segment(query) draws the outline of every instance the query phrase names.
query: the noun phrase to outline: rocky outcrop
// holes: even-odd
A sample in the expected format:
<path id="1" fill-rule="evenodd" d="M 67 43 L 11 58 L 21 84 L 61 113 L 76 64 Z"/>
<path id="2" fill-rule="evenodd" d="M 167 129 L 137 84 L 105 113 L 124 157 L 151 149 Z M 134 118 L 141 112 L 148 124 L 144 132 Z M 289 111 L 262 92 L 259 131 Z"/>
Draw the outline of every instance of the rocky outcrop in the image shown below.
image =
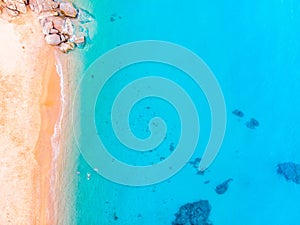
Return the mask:
<path id="1" fill-rule="evenodd" d="M 75 25 L 91 22 L 94 18 L 86 11 L 81 9 L 77 9 L 71 2 L 64 1 L 50 0 L 0 0 L 0 14 L 5 8 L 5 11 L 9 16 L 14 17 L 18 16 L 19 14 L 26 13 L 28 7 L 33 11 L 39 14 L 39 18 L 42 29 L 42 31 L 45 36 L 45 41 L 50 45 L 54 46 L 58 46 L 61 51 L 66 53 L 71 50 L 78 46 L 82 46 L 85 44 L 86 38 L 85 34 L 77 27 L 76 29 Z"/>

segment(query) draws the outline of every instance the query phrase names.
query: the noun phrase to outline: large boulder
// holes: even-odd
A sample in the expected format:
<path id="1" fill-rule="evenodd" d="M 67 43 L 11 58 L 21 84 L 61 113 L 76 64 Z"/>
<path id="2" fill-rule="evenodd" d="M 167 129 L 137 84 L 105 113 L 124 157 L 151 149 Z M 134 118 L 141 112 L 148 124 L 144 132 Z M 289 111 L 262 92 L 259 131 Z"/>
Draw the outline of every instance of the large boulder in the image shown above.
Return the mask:
<path id="1" fill-rule="evenodd" d="M 60 36 L 56 34 L 48 34 L 50 35 L 46 35 L 45 38 L 46 42 L 50 45 L 55 46 L 59 45 L 61 42 Z"/>
<path id="2" fill-rule="evenodd" d="M 77 10 L 72 3 L 68 2 L 61 2 L 59 8 L 63 15 L 67 16 L 68 17 L 76 18 L 78 12 L 77 11 Z"/>

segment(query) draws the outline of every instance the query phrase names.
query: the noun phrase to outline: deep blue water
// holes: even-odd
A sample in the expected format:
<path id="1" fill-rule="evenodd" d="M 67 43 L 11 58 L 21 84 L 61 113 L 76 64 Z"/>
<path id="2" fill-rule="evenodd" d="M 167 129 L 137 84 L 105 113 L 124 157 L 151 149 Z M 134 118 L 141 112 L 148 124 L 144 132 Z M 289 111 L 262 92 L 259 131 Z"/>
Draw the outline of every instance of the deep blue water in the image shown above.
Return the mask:
<path id="1" fill-rule="evenodd" d="M 220 152 L 216 159 L 203 175 L 197 174 L 197 169 L 188 163 L 181 171 L 171 178 L 161 183 L 144 187 L 131 187 L 114 183 L 100 176 L 90 167 L 82 156 L 79 159 L 79 177 L 77 186 L 75 223 L 81 225 L 162 225 L 171 224 L 179 207 L 189 202 L 208 200 L 213 208 L 208 219 L 214 224 L 226 225 L 283 224 L 296 225 L 300 223 L 300 186 L 288 181 L 276 174 L 277 163 L 289 161 L 300 163 L 299 116 L 300 112 L 299 83 L 300 49 L 300 2 L 291 0 L 284 1 L 268 0 L 246 2 L 234 1 L 198 1 L 194 0 L 180 1 L 169 0 L 135 1 L 103 0 L 89 3 L 98 25 L 97 31 L 85 50 L 85 69 L 89 66 L 100 56 L 111 49 L 123 44 L 144 40 L 161 40 L 175 43 L 188 48 L 204 60 L 214 73 L 223 91 L 227 112 L 227 126 L 225 138 Z M 113 156 L 122 161 L 136 165 L 147 165 L 156 163 L 171 155 L 170 147 L 176 147 L 180 131 L 179 115 L 174 107 L 162 99 L 156 98 L 146 98 L 133 107 L 129 118 L 132 131 L 138 138 L 147 138 L 150 133 L 147 125 L 150 119 L 156 116 L 164 118 L 168 128 L 167 136 L 162 144 L 151 152 L 142 154 L 131 150 L 121 144 L 114 134 L 110 121 L 111 104 L 119 91 L 128 83 L 138 78 L 158 74 L 179 83 L 190 95 L 199 111 L 199 116 L 201 123 L 201 137 L 191 161 L 201 157 L 209 136 L 210 116 L 208 105 L 202 92 L 182 72 L 168 66 L 149 63 L 140 63 L 121 70 L 105 85 L 99 96 L 95 110 L 95 120 L 98 134 Z M 221 196 L 215 192 L 215 186 L 230 178 L 233 179 L 227 192 Z M 244 124 L 252 118 L 258 119 L 260 125 L 255 129 L 250 129 Z M 230 113 L 236 109 L 243 111 L 244 117 L 240 118 Z M 88 97 L 83 95 L 80 101 L 86 101 Z M 90 180 L 86 175 L 91 173 Z"/>

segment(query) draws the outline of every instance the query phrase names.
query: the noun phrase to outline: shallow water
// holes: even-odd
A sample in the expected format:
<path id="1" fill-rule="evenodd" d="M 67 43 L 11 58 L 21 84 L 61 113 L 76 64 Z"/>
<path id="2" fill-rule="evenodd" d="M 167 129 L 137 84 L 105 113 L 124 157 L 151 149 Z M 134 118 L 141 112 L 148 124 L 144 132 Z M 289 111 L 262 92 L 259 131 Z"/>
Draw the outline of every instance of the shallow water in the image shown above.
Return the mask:
<path id="1" fill-rule="evenodd" d="M 300 3 L 296 1 L 253 1 L 248 3 L 216 1 L 212 4 L 208 1 L 163 1 L 154 0 L 146 2 L 136 1 L 127 2 L 114 0 L 89 3 L 98 25 L 97 31 L 91 42 L 84 51 L 86 69 L 96 59 L 107 51 L 120 45 L 135 41 L 146 40 L 162 40 L 172 42 L 188 48 L 204 60 L 214 73 L 223 91 L 227 112 L 227 130 L 221 150 L 215 161 L 204 174 L 198 174 L 193 164 L 189 163 L 174 176 L 158 184 L 142 187 L 131 187 L 114 183 L 100 176 L 90 167 L 82 156 L 79 159 L 79 174 L 73 173 L 78 179 L 76 198 L 76 214 L 73 221 L 81 225 L 107 225 L 112 224 L 133 225 L 172 224 L 179 207 L 189 202 L 208 200 L 213 208 L 208 219 L 214 224 L 230 225 L 277 224 L 297 224 L 300 218 L 299 213 L 300 187 L 276 174 L 276 167 L 278 163 L 287 161 L 300 162 L 298 130 L 300 103 L 298 92 L 300 84 L 298 80 L 299 67 Z M 191 96 L 199 113 L 201 132 L 199 143 L 190 161 L 201 158 L 206 144 L 209 138 L 210 124 L 210 111 L 204 95 L 184 73 L 169 66 L 152 63 L 143 63 L 133 65 L 119 71 L 107 82 L 99 96 L 95 110 L 95 121 L 98 134 L 112 155 L 122 161 L 135 165 L 151 165 L 167 158 L 176 147 L 180 133 L 180 126 L 177 109 L 165 101 L 157 98 L 147 98 L 133 107 L 129 119 L 132 132 L 140 138 L 148 137 L 150 132 L 147 126 L 149 119 L 159 116 L 165 119 L 168 129 L 164 142 L 150 153 L 142 153 L 130 150 L 119 142 L 110 123 L 110 112 L 113 101 L 123 86 L 136 79 L 158 74 L 180 84 Z M 218 195 L 215 191 L 216 186 L 229 179 L 233 179 L 228 185 L 228 190 L 222 195 Z M 250 130 L 245 124 L 252 118 L 259 120 L 259 126 Z M 246 115 L 241 118 L 231 113 L 235 108 L 240 110 Z M 87 101 L 90 96 L 82 95 L 80 101 Z"/>

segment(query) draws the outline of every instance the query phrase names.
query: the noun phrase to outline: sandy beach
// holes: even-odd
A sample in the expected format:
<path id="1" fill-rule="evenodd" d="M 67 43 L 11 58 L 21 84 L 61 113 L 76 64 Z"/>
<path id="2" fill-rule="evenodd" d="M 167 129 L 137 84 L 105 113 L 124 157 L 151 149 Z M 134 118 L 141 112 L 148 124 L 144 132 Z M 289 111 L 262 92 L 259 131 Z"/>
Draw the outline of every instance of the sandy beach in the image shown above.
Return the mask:
<path id="1" fill-rule="evenodd" d="M 1 100 L 0 109 L 0 185 L 0 224 L 39 224 L 43 225 L 52 224 L 50 220 L 53 208 L 50 193 L 50 175 L 52 163 L 52 154 L 51 137 L 54 132 L 54 127 L 59 117 L 60 111 L 60 81 L 55 68 L 54 48 L 46 44 L 36 15 L 30 12 L 15 19 L 8 21 L 0 17 L 0 96 Z"/>

